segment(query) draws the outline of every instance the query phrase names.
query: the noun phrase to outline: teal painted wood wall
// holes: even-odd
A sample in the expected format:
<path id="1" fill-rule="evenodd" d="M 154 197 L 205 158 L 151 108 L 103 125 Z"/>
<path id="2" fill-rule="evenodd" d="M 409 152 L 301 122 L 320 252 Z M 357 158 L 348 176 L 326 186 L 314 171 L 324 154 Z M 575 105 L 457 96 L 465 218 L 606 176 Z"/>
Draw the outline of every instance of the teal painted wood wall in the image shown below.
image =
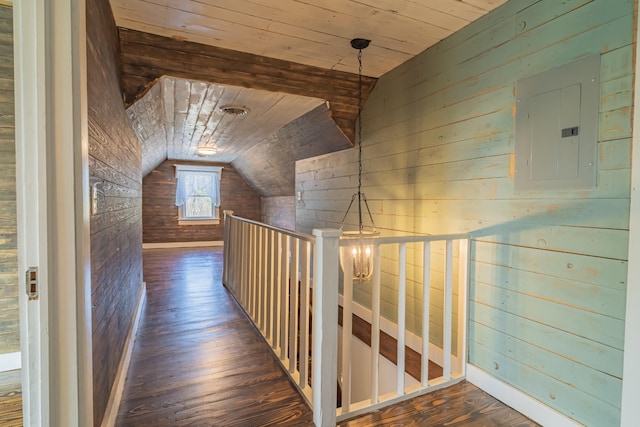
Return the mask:
<path id="1" fill-rule="evenodd" d="M 381 232 L 439 233 L 472 232 L 470 285 L 469 362 L 587 426 L 619 425 L 622 373 L 629 213 L 630 149 L 632 104 L 634 4 L 633 0 L 512 0 L 381 78 L 368 101 L 363 114 L 363 188 Z M 601 53 L 601 92 L 598 151 L 597 188 L 592 191 L 515 192 L 513 188 L 515 81 L 594 53 Z M 337 227 L 357 183 L 356 149 L 297 162 L 296 191 L 303 191 L 303 200 L 296 203 L 296 229 L 307 232 L 316 227 Z M 383 311 L 394 316 L 393 297 L 383 300 Z M 355 296 L 366 301 L 368 291 L 362 288 Z M 438 327 L 438 319 L 431 319 L 432 329 Z M 415 316 L 408 325 L 420 325 Z M 417 291 L 410 297 L 421 299 Z M 366 74 L 366 50 L 363 55 Z"/>

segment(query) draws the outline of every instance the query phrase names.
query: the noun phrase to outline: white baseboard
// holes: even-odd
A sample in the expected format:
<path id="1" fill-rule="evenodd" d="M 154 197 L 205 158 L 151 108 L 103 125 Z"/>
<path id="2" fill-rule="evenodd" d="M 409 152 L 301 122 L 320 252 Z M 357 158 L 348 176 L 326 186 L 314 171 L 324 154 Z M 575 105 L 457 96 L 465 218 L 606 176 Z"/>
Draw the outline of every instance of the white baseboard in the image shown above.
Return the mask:
<path id="1" fill-rule="evenodd" d="M 582 425 L 541 402 L 506 383 L 503 382 L 481 369 L 471 364 L 467 364 L 466 379 L 468 381 L 499 400 L 543 426 L 564 427 L 578 427 Z"/>
<path id="2" fill-rule="evenodd" d="M 0 372 L 10 371 L 14 370 L 21 369 L 21 352 L 12 352 L 14 353 L 0 354 Z"/>
<path id="3" fill-rule="evenodd" d="M 132 324 L 126 339 L 124 349 L 112 388 L 109 400 L 106 408 L 101 427 L 113 427 L 115 424 L 124 387 L 127 375 L 134 343 L 136 336 L 143 307 L 146 300 L 146 283 L 143 282 L 138 298 L 138 301 Z"/>
<path id="4" fill-rule="evenodd" d="M 153 243 L 143 243 L 143 249 L 173 248 L 183 248 L 206 247 L 219 247 L 223 246 L 223 241 L 190 241 L 188 242 L 175 242 Z"/>

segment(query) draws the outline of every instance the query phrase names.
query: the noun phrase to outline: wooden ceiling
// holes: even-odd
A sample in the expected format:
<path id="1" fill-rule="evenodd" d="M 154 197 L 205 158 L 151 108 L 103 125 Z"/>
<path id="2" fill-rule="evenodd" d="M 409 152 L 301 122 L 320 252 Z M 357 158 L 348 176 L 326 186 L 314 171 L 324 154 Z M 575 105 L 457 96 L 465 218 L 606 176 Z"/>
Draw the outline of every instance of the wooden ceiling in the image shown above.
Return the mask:
<path id="1" fill-rule="evenodd" d="M 186 40 L 241 52 L 334 70 L 357 73 L 357 59 L 348 41 L 356 37 L 372 39 L 373 43 L 366 51 L 365 75 L 378 77 L 401 64 L 505 2 L 507 0 L 110 0 L 118 26 L 173 38 L 177 40 Z"/>
<path id="2" fill-rule="evenodd" d="M 230 164 L 242 153 L 258 145 L 266 136 L 275 135 L 281 128 L 319 106 L 324 106 L 325 101 L 321 99 L 189 80 L 172 77 L 162 77 L 141 99 L 130 107 L 127 112 L 143 147 L 143 175 L 149 173 L 165 159 L 192 160 L 204 160 L 195 153 L 198 146 L 205 146 L 219 149 L 218 153 L 206 159 Z M 235 115 L 224 112 L 221 107 L 234 106 L 247 108 L 248 112 L 244 115 Z"/>
<path id="3" fill-rule="evenodd" d="M 143 144 L 143 168 L 146 173 L 166 158 L 193 159 L 194 146 L 213 143 L 222 151 L 208 160 L 229 162 L 264 196 L 293 195 L 294 160 L 350 147 L 356 137 L 354 127 L 358 109 L 358 56 L 348 41 L 357 37 L 372 39 L 372 43 L 363 53 L 363 84 L 363 101 L 367 98 L 377 78 L 508 0 L 110 0 L 119 31 L 124 95 L 130 118 Z M 226 102 L 236 104 L 241 101 L 253 114 L 232 120 L 219 114 L 217 107 Z"/>

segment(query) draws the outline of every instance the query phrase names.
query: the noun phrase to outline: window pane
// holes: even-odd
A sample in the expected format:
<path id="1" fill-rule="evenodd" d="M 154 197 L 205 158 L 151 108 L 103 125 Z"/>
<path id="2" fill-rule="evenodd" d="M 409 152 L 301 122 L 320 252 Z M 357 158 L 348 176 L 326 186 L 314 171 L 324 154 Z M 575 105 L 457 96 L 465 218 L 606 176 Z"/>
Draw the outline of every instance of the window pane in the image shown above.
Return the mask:
<path id="1" fill-rule="evenodd" d="M 210 196 L 213 191 L 213 178 L 212 174 L 193 174 L 192 179 L 191 186 L 188 191 L 188 194 L 194 196 L 196 195 L 201 196 Z"/>
<path id="2" fill-rule="evenodd" d="M 186 208 L 184 211 L 184 218 L 209 218 L 213 217 L 213 208 L 211 198 L 209 197 L 192 196 L 187 199 Z"/>

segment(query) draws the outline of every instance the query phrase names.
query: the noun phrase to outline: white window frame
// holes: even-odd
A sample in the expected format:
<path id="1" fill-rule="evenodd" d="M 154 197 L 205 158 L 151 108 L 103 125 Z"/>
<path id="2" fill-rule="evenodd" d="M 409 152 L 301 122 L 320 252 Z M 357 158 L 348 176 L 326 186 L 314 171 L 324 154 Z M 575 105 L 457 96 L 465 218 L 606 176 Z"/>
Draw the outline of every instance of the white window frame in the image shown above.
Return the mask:
<path id="1" fill-rule="evenodd" d="M 178 206 L 178 225 L 215 225 L 220 224 L 220 206 L 213 206 L 212 210 L 213 214 L 213 218 L 184 218 L 184 206 Z M 183 165 L 175 164 L 175 170 L 176 183 L 178 186 L 178 178 L 179 172 L 185 171 L 190 172 L 197 172 L 218 174 L 217 186 L 218 198 L 220 198 L 220 183 L 222 176 L 222 166 L 187 165 Z"/>

